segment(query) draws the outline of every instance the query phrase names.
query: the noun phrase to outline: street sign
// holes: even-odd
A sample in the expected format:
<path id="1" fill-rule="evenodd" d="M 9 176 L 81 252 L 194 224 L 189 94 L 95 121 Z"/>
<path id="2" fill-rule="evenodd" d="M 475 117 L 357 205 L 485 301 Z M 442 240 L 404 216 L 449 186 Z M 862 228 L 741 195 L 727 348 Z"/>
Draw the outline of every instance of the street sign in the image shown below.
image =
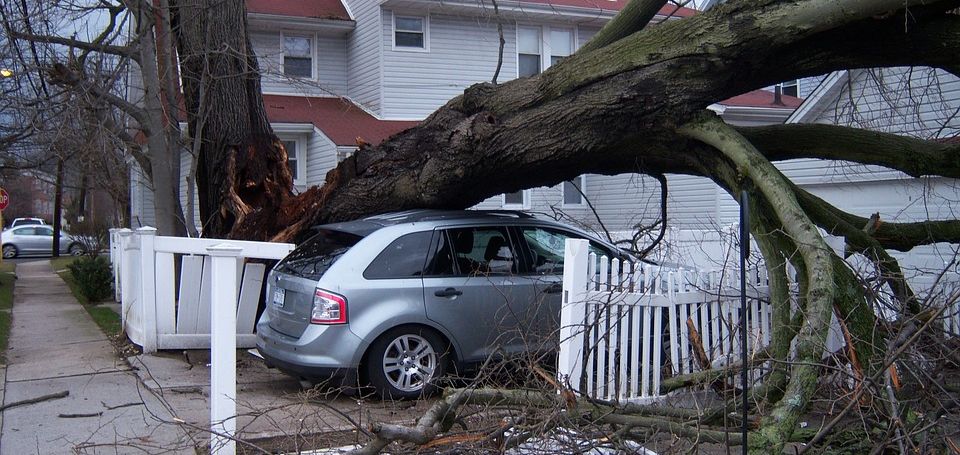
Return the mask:
<path id="1" fill-rule="evenodd" d="M 0 188 L 0 211 L 4 210 L 7 208 L 10 199 L 8 194 L 4 189 Z"/>

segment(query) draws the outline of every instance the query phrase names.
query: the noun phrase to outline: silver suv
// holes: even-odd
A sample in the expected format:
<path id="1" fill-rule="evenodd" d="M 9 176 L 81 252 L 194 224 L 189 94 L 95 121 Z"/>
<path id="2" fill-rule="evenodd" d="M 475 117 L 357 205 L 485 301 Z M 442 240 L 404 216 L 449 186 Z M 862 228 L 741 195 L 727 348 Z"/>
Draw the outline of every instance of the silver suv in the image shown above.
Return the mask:
<path id="1" fill-rule="evenodd" d="M 412 398 L 435 391 L 436 381 L 453 367 L 470 369 L 492 355 L 514 355 L 535 350 L 555 350 L 561 298 L 564 248 L 566 238 L 589 238 L 592 249 L 608 256 L 622 255 L 616 247 L 571 227 L 536 218 L 522 212 L 418 210 L 381 215 L 350 222 L 317 226 L 317 233 L 275 266 L 268 278 L 266 309 L 257 324 L 258 348 L 268 364 L 307 381 L 334 379 L 341 384 L 369 383 L 384 398 Z"/>

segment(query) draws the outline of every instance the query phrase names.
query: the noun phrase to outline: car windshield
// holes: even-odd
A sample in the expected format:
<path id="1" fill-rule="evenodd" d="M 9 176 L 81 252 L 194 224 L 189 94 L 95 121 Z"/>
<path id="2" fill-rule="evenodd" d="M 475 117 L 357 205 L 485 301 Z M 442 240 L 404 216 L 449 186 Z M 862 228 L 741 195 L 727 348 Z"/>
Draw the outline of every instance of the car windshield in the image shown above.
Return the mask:
<path id="1" fill-rule="evenodd" d="M 336 261 L 341 256 L 362 239 L 362 236 L 345 232 L 323 229 L 299 246 L 278 264 L 276 268 L 277 271 L 315 280 L 319 279 Z"/>

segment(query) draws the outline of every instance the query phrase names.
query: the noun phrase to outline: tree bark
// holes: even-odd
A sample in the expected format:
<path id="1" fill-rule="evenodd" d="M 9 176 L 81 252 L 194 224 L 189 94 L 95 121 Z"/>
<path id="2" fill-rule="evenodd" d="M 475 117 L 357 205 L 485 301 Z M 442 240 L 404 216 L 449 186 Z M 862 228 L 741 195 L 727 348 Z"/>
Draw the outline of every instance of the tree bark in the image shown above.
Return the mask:
<path id="1" fill-rule="evenodd" d="M 171 0 L 172 19 L 176 33 L 190 133 L 198 136 L 200 143 L 196 179 L 199 189 L 199 203 L 203 236 L 208 237 L 223 237 L 231 233 L 235 224 L 251 223 L 260 231 L 277 231 L 287 220 L 279 214 L 292 210 L 284 205 L 292 198 L 292 177 L 286 165 L 287 155 L 280 142 L 271 129 L 262 100 L 258 65 L 246 31 L 246 12 L 244 2 L 227 2 L 211 0 Z M 255 210 L 261 212 L 256 216 L 250 216 Z"/>

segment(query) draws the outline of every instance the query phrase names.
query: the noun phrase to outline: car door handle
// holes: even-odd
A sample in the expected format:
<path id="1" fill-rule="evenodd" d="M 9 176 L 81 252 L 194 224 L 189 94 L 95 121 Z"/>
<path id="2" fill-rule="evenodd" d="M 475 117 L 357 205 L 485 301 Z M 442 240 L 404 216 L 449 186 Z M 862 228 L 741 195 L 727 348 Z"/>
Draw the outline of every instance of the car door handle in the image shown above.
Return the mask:
<path id="1" fill-rule="evenodd" d="M 438 297 L 450 297 L 459 296 L 463 294 L 463 292 L 457 289 L 450 287 L 452 288 L 448 288 L 441 290 L 434 291 L 434 295 Z"/>
<path id="2" fill-rule="evenodd" d="M 546 287 L 543 292 L 549 294 L 554 294 L 562 292 L 563 288 L 563 287 L 561 283 L 555 283 Z"/>

